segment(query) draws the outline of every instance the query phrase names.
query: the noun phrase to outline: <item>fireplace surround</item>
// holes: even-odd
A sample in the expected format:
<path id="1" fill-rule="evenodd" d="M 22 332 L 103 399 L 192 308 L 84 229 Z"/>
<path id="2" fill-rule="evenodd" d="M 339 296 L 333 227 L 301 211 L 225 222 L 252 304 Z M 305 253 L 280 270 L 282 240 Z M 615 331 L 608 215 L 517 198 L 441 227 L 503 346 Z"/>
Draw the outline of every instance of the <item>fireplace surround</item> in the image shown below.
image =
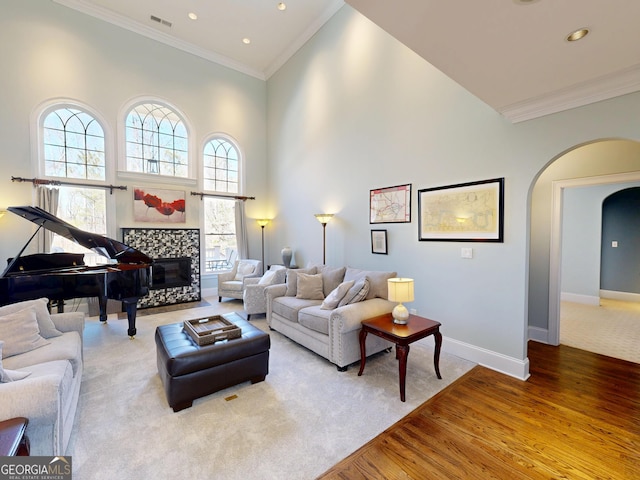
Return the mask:
<path id="1" fill-rule="evenodd" d="M 201 301 L 200 260 L 200 229 L 130 228 L 122 228 L 123 243 L 139 250 L 155 260 L 151 268 L 151 282 L 149 294 L 138 301 L 138 308 L 145 308 L 197 301 Z"/>

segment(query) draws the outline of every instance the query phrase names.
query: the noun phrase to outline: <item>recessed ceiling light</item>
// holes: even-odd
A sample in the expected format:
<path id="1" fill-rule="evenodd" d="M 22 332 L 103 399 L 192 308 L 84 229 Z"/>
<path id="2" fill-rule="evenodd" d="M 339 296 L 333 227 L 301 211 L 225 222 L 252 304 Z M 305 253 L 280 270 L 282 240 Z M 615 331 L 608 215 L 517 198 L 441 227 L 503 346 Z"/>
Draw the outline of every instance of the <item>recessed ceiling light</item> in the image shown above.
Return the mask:
<path id="1" fill-rule="evenodd" d="M 279 2 L 277 5 L 278 10 L 282 11 L 286 10 L 287 7 L 285 3 L 283 2 Z"/>
<path id="2" fill-rule="evenodd" d="M 242 39 L 242 42 L 247 45 L 251 43 L 251 40 L 247 37 L 246 37 Z"/>
<path id="3" fill-rule="evenodd" d="M 585 37 L 589 32 L 590 31 L 586 28 L 581 28 L 567 35 L 566 40 L 570 42 L 578 41 L 579 40 Z"/>
<path id="4" fill-rule="evenodd" d="M 198 17 L 197 14 L 196 14 L 192 12 L 191 11 L 188 15 L 188 17 L 192 20 L 197 20 Z"/>

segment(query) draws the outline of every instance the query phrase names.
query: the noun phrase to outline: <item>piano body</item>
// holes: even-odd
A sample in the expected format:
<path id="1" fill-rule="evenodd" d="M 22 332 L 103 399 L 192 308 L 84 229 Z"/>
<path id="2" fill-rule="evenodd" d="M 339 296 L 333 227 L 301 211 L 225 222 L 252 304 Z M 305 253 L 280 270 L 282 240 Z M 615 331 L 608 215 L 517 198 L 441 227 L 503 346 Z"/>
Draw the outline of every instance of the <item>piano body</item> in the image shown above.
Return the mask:
<path id="1" fill-rule="evenodd" d="M 128 319 L 128 335 L 133 338 L 136 333 L 137 300 L 149 293 L 150 268 L 153 260 L 142 252 L 110 238 L 81 230 L 38 207 L 22 206 L 20 207 L 8 207 L 8 210 L 40 226 L 15 258 L 10 260 L 7 267 L 0 277 L 0 305 L 15 303 L 21 301 L 45 297 L 52 301 L 58 301 L 58 310 L 62 311 L 64 300 L 78 298 L 97 297 L 100 311 L 100 321 L 105 322 L 107 318 L 106 308 L 108 299 L 121 301 L 126 311 Z M 63 253 L 40 254 L 21 256 L 27 246 L 42 227 L 94 251 L 111 260 L 110 264 L 95 266 L 84 265 L 83 254 Z"/>

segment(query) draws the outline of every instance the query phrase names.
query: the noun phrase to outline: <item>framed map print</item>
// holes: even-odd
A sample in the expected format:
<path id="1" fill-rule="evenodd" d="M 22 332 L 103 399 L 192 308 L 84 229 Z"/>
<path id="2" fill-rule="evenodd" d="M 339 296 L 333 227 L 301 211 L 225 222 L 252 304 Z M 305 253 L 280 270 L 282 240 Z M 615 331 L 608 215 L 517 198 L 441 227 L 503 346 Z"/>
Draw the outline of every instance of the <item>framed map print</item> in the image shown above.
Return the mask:
<path id="1" fill-rule="evenodd" d="M 488 242 L 503 242 L 504 196 L 504 178 L 486 180 L 440 187 L 418 190 L 419 224 L 419 241 L 465 241 Z"/>
<path id="2" fill-rule="evenodd" d="M 409 223 L 411 220 L 411 184 L 396 186 L 370 190 L 370 224 L 385 223 Z"/>

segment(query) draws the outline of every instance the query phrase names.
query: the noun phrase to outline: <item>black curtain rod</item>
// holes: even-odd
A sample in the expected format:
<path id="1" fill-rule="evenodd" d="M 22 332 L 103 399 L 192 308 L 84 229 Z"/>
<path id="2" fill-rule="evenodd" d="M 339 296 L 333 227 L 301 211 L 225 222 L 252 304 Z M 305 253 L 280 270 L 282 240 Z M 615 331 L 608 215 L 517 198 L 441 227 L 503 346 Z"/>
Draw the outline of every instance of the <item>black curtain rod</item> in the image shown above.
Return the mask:
<path id="1" fill-rule="evenodd" d="M 87 187 L 102 188 L 110 190 L 110 194 L 113 194 L 114 189 L 123 190 L 127 190 L 127 186 L 101 185 L 71 182 L 33 178 L 29 178 L 17 177 L 12 176 L 11 178 L 12 182 L 27 182 L 31 183 L 35 186 L 40 185 L 47 185 L 58 186 L 63 185 L 74 186 Z"/>
<path id="2" fill-rule="evenodd" d="M 246 201 L 247 200 L 255 200 L 255 197 L 242 196 L 238 196 L 219 194 L 212 194 L 201 192 L 193 192 L 193 191 L 189 193 L 193 196 L 200 196 L 201 201 L 204 197 L 226 198 Z"/>

